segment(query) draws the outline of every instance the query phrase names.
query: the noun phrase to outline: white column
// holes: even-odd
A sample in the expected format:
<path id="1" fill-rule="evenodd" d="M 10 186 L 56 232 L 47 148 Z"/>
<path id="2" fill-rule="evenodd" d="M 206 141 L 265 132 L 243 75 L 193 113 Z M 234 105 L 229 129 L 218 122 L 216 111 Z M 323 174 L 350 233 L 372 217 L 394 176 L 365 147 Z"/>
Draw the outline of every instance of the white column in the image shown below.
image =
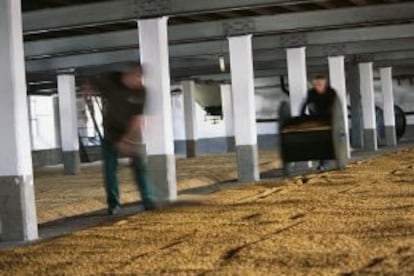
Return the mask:
<path id="1" fill-rule="evenodd" d="M 360 78 L 358 64 L 354 63 L 350 63 L 348 68 L 347 75 L 347 90 L 349 91 L 349 95 L 351 111 L 351 144 L 353 148 L 359 149 L 363 148 L 363 126 L 362 103 L 360 87 Z"/>
<path id="2" fill-rule="evenodd" d="M 301 109 L 306 100 L 308 91 L 307 80 L 306 53 L 306 47 L 301 47 L 299 48 L 293 48 L 287 49 L 287 63 L 288 75 L 289 93 L 291 112 L 292 116 L 301 116 Z M 306 164 L 310 168 L 313 166 L 311 161 Z"/>
<path id="3" fill-rule="evenodd" d="M 221 84 L 220 87 L 221 95 L 222 109 L 223 117 L 225 128 L 225 135 L 227 147 L 227 151 L 229 152 L 233 152 L 234 150 L 235 144 L 234 131 L 233 108 L 232 89 L 230 84 Z"/>
<path id="4" fill-rule="evenodd" d="M 154 179 L 155 190 L 154 200 L 161 202 L 166 201 L 175 200 L 177 196 L 175 160 L 174 151 L 173 129 L 170 86 L 170 76 L 167 21 L 167 17 L 144 19 L 138 21 L 139 29 L 140 51 L 141 62 L 144 69 L 144 82 L 147 88 L 147 112 L 146 140 L 149 165 Z"/>
<path id="5" fill-rule="evenodd" d="M 383 98 L 383 108 L 384 116 L 385 134 L 386 142 L 387 146 L 393 147 L 397 145 L 396 129 L 394 104 L 393 90 L 392 67 L 380 68 L 381 81 Z"/>
<path id="6" fill-rule="evenodd" d="M 305 46 L 300 48 L 295 48 L 287 49 L 287 58 L 288 78 L 288 82 L 289 86 L 291 111 L 292 116 L 299 116 L 301 108 L 305 101 L 306 100 L 308 87 L 307 86 L 307 80 L 306 57 L 306 50 Z"/>
<path id="7" fill-rule="evenodd" d="M 33 130 L 32 121 L 33 112 L 32 107 L 31 100 L 31 96 L 28 95 L 27 98 L 28 113 L 29 125 L 29 132 L 30 140 L 31 150 L 35 149 L 34 148 Z"/>
<path id="8" fill-rule="evenodd" d="M 61 147 L 61 129 L 60 124 L 59 105 L 59 97 L 60 96 L 57 95 L 53 96 L 54 119 L 55 137 L 56 146 L 57 148 Z"/>
<path id="9" fill-rule="evenodd" d="M 59 72 L 57 78 L 57 82 L 59 101 L 59 114 L 61 130 L 61 138 L 62 156 L 65 174 L 78 174 L 80 170 L 79 142 L 78 131 L 78 124 L 76 94 L 75 74 L 73 70 L 69 70 L 64 72 Z"/>
<path id="10" fill-rule="evenodd" d="M 78 129 L 78 133 L 83 145 L 87 145 L 89 141 L 88 136 L 89 136 L 88 123 L 87 103 L 84 97 L 80 97 L 76 99 L 77 105 L 77 109 Z"/>
<path id="11" fill-rule="evenodd" d="M 24 59 L 22 27 L 21 1 L 13 0 L 1 0 L 0 5 L 0 107 L 1 112 L 0 121 L 1 136 L 0 149 L 0 241 L 24 241 L 36 239 L 38 235 L 33 179 L 27 100 L 26 95 L 26 85 Z"/>
<path id="12" fill-rule="evenodd" d="M 238 164 L 238 175 L 239 181 L 254 181 L 259 179 L 259 169 L 258 158 L 257 139 L 254 80 L 253 64 L 252 43 L 252 35 L 243 35 L 245 36 L 229 37 L 230 59 L 231 69 L 232 91 L 234 118 L 234 127 L 237 150 Z"/>
<path id="13" fill-rule="evenodd" d="M 197 132 L 197 114 L 196 110 L 195 87 L 195 82 L 191 80 L 189 81 L 182 81 L 183 94 L 184 110 L 184 115 L 186 138 L 186 149 L 188 158 L 195 157 L 197 153 L 197 141 L 198 137 Z"/>
<path id="14" fill-rule="evenodd" d="M 375 106 L 374 81 L 373 83 L 373 62 L 368 62 L 359 64 L 360 78 L 360 86 L 362 106 L 363 119 L 364 129 L 364 149 L 369 150 L 377 150 L 378 146 L 377 145 L 376 117 Z"/>
<path id="15" fill-rule="evenodd" d="M 351 157 L 349 128 L 348 109 L 347 97 L 346 84 L 346 76 L 345 71 L 344 56 L 337 56 L 328 58 L 329 66 L 330 83 L 332 87 L 336 90 L 338 96 L 342 103 L 343 112 L 345 119 L 345 126 L 347 143 L 348 157 L 349 158 Z"/>

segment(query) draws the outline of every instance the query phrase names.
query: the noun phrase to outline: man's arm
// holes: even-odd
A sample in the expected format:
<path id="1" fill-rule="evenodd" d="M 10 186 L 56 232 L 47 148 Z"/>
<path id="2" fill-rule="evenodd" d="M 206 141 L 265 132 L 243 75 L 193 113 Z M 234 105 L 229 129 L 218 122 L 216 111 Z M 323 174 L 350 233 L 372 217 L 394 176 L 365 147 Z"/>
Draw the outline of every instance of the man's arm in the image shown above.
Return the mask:
<path id="1" fill-rule="evenodd" d="M 309 93 L 305 101 L 302 105 L 301 112 L 300 111 L 301 116 L 307 115 L 306 114 L 306 110 L 309 103 Z"/>
<path id="2" fill-rule="evenodd" d="M 145 116 L 143 115 L 136 115 L 131 118 L 128 129 L 125 136 L 124 135 L 124 139 L 132 139 L 136 140 L 139 139 L 141 136 L 142 135 L 145 122 Z M 135 141 L 135 142 L 136 143 L 138 141 Z"/>
<path id="3" fill-rule="evenodd" d="M 335 105 L 335 103 L 338 97 L 339 97 L 335 89 L 331 88 L 330 89 L 331 97 L 330 104 L 330 108 L 329 106 L 331 114 L 333 114 Z"/>
<path id="4" fill-rule="evenodd" d="M 145 122 L 145 117 L 142 115 L 136 115 L 131 118 L 128 129 L 126 133 L 120 140 L 117 144 L 116 147 L 122 154 L 129 155 L 136 155 L 139 149 L 138 146 L 139 141 L 142 136 L 143 131 Z"/>

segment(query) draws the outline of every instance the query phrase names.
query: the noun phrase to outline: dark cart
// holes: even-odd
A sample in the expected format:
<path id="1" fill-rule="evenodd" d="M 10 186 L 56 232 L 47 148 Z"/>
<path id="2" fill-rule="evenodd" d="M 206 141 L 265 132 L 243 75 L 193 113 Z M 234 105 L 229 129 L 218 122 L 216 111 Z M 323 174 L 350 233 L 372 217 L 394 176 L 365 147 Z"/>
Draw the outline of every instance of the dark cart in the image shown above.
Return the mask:
<path id="1" fill-rule="evenodd" d="M 339 169 L 345 169 L 348 160 L 347 143 L 343 108 L 339 99 L 336 99 L 332 116 L 331 118 L 312 116 L 291 117 L 290 113 L 289 104 L 285 102 L 281 106 L 279 110 L 279 131 L 281 155 L 284 168 L 285 174 L 290 174 L 291 163 L 304 161 L 327 160 L 335 160 Z"/>

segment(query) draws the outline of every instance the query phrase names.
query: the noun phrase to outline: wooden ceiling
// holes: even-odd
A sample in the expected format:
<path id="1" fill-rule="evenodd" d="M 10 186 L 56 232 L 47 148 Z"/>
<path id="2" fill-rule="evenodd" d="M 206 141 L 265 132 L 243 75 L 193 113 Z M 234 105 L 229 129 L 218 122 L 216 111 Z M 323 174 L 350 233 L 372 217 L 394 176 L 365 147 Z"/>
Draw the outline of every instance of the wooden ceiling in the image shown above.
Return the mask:
<path id="1" fill-rule="evenodd" d="M 197 22 L 203 22 L 227 19 L 263 15 L 270 15 L 308 11 L 326 9 L 331 9 L 354 6 L 360 6 L 400 2 L 408 2 L 413 0 L 305 0 L 303 1 L 298 1 L 294 4 L 286 4 L 250 9 L 242 9 L 233 11 L 229 11 L 217 13 L 206 13 L 194 15 L 179 16 L 171 17 L 169 21 L 171 25 L 192 23 Z M 131 29 L 136 28 L 136 22 L 121 22 L 121 23 L 74 29 L 68 30 L 26 35 L 24 41 L 30 41 L 37 40 L 60 37 L 64 37 L 80 35 Z M 112 0 L 22 0 L 23 12 L 36 10 L 69 6 L 100 2 L 110 1 Z"/>

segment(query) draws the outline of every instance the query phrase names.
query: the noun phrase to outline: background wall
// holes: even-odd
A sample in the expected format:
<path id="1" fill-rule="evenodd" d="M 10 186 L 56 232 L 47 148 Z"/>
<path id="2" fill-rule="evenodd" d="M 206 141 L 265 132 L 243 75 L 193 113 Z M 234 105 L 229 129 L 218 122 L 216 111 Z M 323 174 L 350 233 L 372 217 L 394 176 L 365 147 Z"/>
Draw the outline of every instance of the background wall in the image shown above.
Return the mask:
<path id="1" fill-rule="evenodd" d="M 28 97 L 33 159 L 34 165 L 47 165 L 60 163 L 60 138 L 57 100 L 56 96 L 32 96 Z M 271 120 L 277 119 L 277 111 L 281 102 L 289 99 L 282 91 L 278 77 L 256 79 L 255 89 L 256 95 L 256 115 L 258 120 L 267 120 L 257 124 L 258 142 L 260 148 L 277 148 L 277 122 Z M 198 96 L 197 113 L 198 149 L 200 153 L 226 152 L 227 144 L 225 137 L 225 128 L 223 120 L 212 120 L 203 109 L 202 103 L 219 104 L 221 100 L 218 85 L 197 84 L 198 95 L 210 95 L 202 97 Z M 173 128 L 176 150 L 177 154 L 185 154 L 185 143 L 186 137 L 184 125 L 183 93 L 172 93 Z M 402 79 L 394 81 L 395 103 L 401 107 L 406 112 L 414 112 L 414 85 L 411 79 Z M 79 125 L 85 128 L 81 131 L 83 135 L 96 138 L 96 134 L 90 115 L 86 110 L 84 101 L 78 100 L 79 116 Z M 408 125 L 406 139 L 414 139 L 414 115 L 407 115 Z M 380 82 L 376 79 L 375 84 L 377 105 L 382 106 L 382 100 Z M 102 117 L 99 111 L 99 103 L 94 103 L 98 125 L 102 124 Z M 171 90 L 176 91 L 181 90 L 181 85 L 174 85 Z M 87 143 L 85 138 L 85 145 L 93 146 Z"/>
<path id="2" fill-rule="evenodd" d="M 399 105 L 407 113 L 407 130 L 403 140 L 414 140 L 414 78 L 405 78 L 407 79 L 394 80 L 394 94 L 395 104 Z M 376 89 L 378 102 L 382 104 L 382 101 L 380 93 L 381 89 L 379 81 L 375 82 Z"/>
<path id="3" fill-rule="evenodd" d="M 58 148 L 60 145 L 58 134 L 56 130 L 56 120 L 57 120 L 55 112 L 54 102 L 55 96 L 28 96 L 29 105 L 29 115 L 31 134 L 31 144 L 33 150 L 42 150 L 47 149 Z"/>
<path id="4" fill-rule="evenodd" d="M 410 113 L 414 112 L 414 78 L 410 79 L 406 79 L 396 80 L 393 81 L 394 87 L 394 96 L 395 104 L 400 106 L 404 111 Z M 379 80 L 376 80 L 375 83 L 376 99 L 378 105 L 382 106 L 381 84 Z M 409 125 L 414 125 L 414 116 L 407 116 L 407 118 Z"/>

